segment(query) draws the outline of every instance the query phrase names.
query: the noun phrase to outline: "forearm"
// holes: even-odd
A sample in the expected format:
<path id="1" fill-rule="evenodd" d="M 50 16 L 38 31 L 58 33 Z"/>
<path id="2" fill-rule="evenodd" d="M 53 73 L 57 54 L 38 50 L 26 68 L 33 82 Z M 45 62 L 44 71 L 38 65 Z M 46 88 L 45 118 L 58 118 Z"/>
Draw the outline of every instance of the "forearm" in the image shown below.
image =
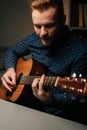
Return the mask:
<path id="1" fill-rule="evenodd" d="M 16 44 L 8 49 L 5 54 L 4 61 L 4 67 L 7 71 L 7 69 L 13 67 L 11 68 L 15 68 L 16 64 L 18 58 L 28 54 L 29 52 L 28 47 L 27 47 L 21 44 L 24 44 L 22 42 L 17 44 Z"/>

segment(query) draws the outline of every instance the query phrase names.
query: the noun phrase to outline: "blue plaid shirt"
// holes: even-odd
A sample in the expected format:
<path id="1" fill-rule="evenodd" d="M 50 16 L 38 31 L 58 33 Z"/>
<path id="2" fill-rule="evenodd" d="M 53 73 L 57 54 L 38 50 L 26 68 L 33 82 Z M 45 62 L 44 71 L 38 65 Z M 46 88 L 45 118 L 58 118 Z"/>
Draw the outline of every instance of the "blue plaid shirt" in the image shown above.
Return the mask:
<path id="1" fill-rule="evenodd" d="M 8 69 L 10 67 L 15 67 L 17 59 L 17 58 L 21 57 L 25 55 L 31 54 L 33 59 L 36 60 L 41 63 L 45 66 L 47 67 L 47 75 L 56 76 L 62 76 L 60 77 L 66 76 L 70 76 L 74 73 L 78 74 L 77 75 L 81 74 L 85 77 L 87 77 L 87 43 L 81 41 L 81 39 L 74 37 L 70 35 L 69 36 L 68 38 L 65 38 L 61 40 L 54 42 L 54 46 L 50 47 L 47 47 L 43 46 L 39 38 L 34 31 L 32 34 L 23 39 L 18 43 L 9 48 L 6 53 L 5 58 L 4 65 L 5 69 Z M 74 102 L 75 99 L 78 100 L 78 96 L 75 96 L 75 98 L 73 98 L 73 94 L 60 91 L 58 88 L 52 88 L 54 93 L 54 100 L 53 104 L 49 106 L 43 105 L 43 110 L 47 112 L 55 115 L 59 115 L 63 110 L 64 105 Z"/>

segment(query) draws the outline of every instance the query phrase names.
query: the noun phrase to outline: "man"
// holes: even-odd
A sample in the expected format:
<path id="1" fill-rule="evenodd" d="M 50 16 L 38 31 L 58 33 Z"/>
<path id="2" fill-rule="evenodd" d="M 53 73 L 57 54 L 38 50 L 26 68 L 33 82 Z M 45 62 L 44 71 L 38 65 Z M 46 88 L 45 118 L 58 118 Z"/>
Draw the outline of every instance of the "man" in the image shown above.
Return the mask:
<path id="1" fill-rule="evenodd" d="M 5 56 L 4 66 L 6 70 L 5 74 L 3 75 L 1 79 L 4 86 L 8 91 L 12 92 L 16 85 L 16 75 L 15 68 L 17 61 L 18 58 L 30 54 L 32 55 L 32 59 L 37 61 L 46 66 L 46 75 L 51 76 L 59 76 L 61 77 L 72 76 L 75 74 L 78 76 L 82 74 L 83 78 L 87 76 L 87 44 L 77 38 L 72 36 L 70 30 L 69 32 L 69 28 L 65 25 L 65 17 L 63 9 L 63 5 L 62 0 L 31 0 L 31 11 L 32 19 L 34 30 L 35 32 L 23 39 L 18 43 L 9 48 L 6 53 Z M 80 98 L 78 94 L 76 95 L 72 93 L 68 92 L 65 92 L 53 86 L 51 87 L 47 87 L 45 90 L 44 85 L 45 76 L 44 74 L 39 78 L 35 78 L 31 86 L 32 92 L 31 92 L 34 97 L 38 103 L 32 106 L 32 102 L 30 106 L 31 107 L 39 110 L 38 105 L 39 102 L 41 106 L 40 110 L 57 116 L 60 116 L 81 122 L 85 123 L 85 118 L 81 116 L 85 115 L 87 116 L 87 115 L 82 113 L 86 111 L 87 106 L 86 101 L 83 103 L 80 102 Z M 21 104 L 23 105 L 23 101 Z M 75 111 L 77 112 L 75 115 Z"/>

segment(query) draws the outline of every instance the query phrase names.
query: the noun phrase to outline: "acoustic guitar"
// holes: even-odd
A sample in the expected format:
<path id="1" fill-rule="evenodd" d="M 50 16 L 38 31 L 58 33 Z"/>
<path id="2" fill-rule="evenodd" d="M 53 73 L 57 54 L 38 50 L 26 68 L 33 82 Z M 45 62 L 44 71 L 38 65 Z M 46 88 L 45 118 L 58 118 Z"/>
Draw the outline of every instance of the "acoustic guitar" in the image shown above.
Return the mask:
<path id="1" fill-rule="evenodd" d="M 36 77 L 40 77 L 42 74 L 46 73 L 46 71 L 45 67 L 41 66 L 43 65 L 37 62 L 32 60 L 33 59 L 25 60 L 21 58 L 19 58 L 17 62 L 16 70 L 17 76 L 17 82 L 16 89 L 11 93 L 8 92 L 7 89 L 5 89 L 2 85 L 0 88 L 0 98 L 5 100 L 9 100 L 13 102 L 14 102 L 19 99 L 21 94 L 23 94 L 23 92 L 25 92 L 24 96 L 26 96 L 28 92 L 29 91 L 25 91 L 25 86 L 30 87 L 30 86 L 32 82 Z M 78 78 L 74 77 L 76 78 L 70 77 L 61 77 L 57 76 L 59 77 L 51 76 L 46 76 L 44 82 L 44 86 L 50 86 L 48 87 L 52 86 L 57 87 L 62 90 L 67 92 L 71 92 L 75 94 L 78 94 L 84 97 L 85 96 L 87 95 L 87 79 L 85 78 Z"/>

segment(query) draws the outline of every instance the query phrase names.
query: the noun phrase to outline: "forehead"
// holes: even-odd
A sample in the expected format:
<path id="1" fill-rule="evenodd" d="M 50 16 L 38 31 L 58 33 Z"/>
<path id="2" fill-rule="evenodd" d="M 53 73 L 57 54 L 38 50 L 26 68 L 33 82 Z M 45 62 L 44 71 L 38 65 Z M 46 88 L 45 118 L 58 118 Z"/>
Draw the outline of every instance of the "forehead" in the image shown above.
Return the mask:
<path id="1" fill-rule="evenodd" d="M 54 17 L 56 9 L 52 7 L 49 8 L 45 10 L 41 11 L 34 9 L 32 12 L 32 17 L 33 23 L 37 24 L 41 24 L 39 23 L 44 24 L 45 24 L 49 22 L 53 22 L 54 21 Z"/>

